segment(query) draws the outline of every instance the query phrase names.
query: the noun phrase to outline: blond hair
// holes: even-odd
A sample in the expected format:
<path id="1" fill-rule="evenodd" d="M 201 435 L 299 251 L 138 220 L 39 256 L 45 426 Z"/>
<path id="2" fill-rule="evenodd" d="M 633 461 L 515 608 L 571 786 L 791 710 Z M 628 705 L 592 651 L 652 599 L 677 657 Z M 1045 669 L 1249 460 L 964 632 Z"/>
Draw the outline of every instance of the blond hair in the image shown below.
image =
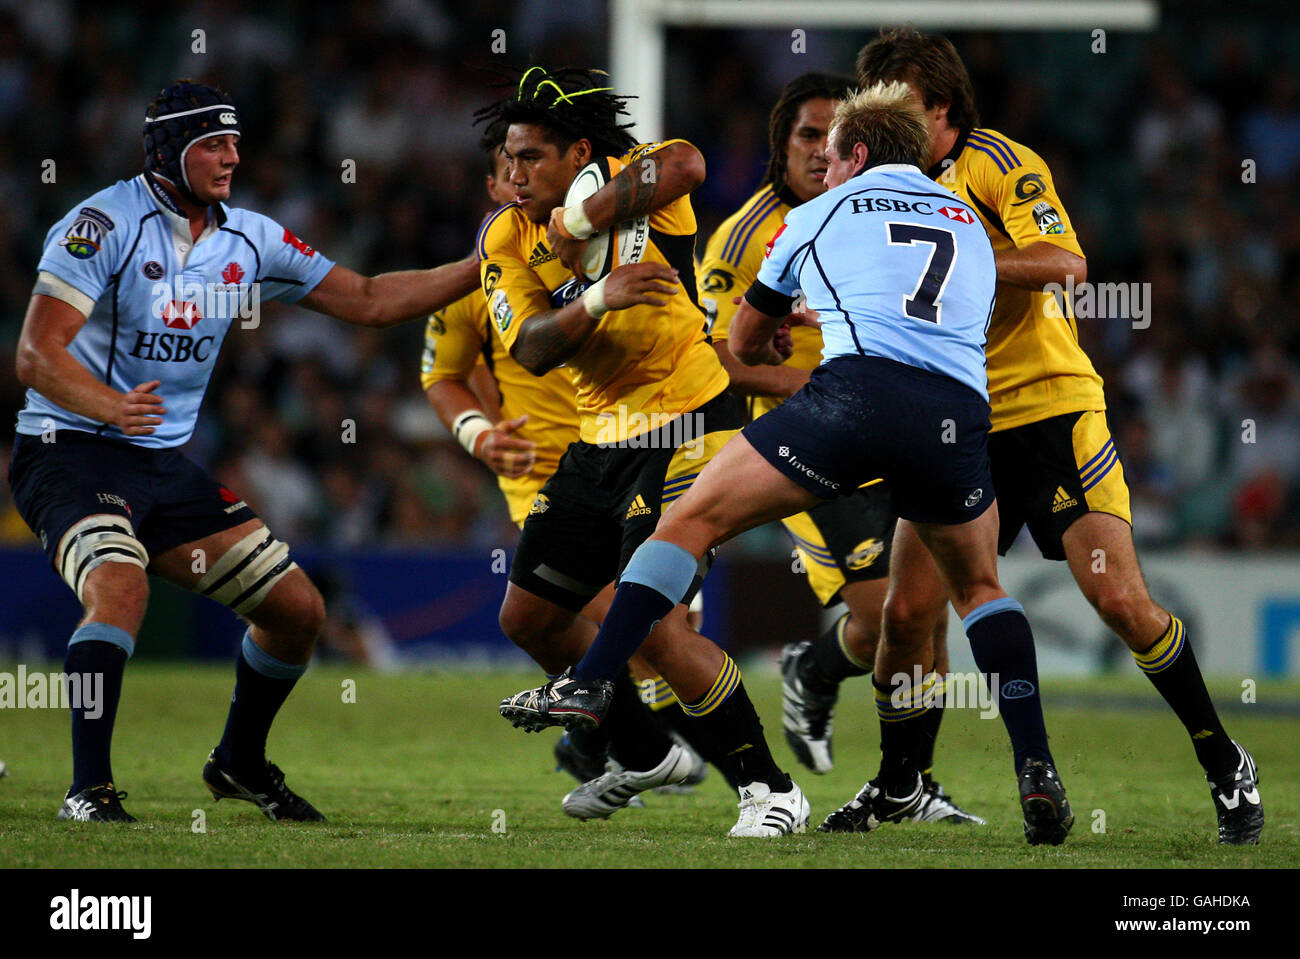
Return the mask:
<path id="1" fill-rule="evenodd" d="M 838 131 L 837 146 L 841 159 L 848 159 L 856 142 L 866 144 L 868 151 L 868 167 L 892 162 L 927 167 L 931 140 L 928 122 L 916 103 L 911 88 L 905 81 L 880 82 L 854 93 L 836 107 L 831 128 Z"/>

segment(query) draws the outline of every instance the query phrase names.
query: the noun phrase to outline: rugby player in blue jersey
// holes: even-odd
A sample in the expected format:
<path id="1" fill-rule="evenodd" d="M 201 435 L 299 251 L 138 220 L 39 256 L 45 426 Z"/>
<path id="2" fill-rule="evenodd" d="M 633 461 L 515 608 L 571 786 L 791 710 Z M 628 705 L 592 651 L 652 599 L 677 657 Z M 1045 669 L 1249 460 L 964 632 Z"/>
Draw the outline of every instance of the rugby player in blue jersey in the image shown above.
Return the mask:
<path id="1" fill-rule="evenodd" d="M 989 412 L 984 346 L 997 274 L 991 243 L 970 207 L 923 174 L 930 148 L 928 125 L 904 83 L 879 84 L 839 104 L 834 114 L 827 151 L 826 192 L 791 210 L 731 325 L 730 348 L 747 365 L 783 363 L 791 355 L 790 314 L 798 291 L 821 320 L 824 359 L 803 388 L 730 441 L 659 521 L 654 535 L 637 550 L 624 570 L 612 607 L 584 658 L 564 676 L 511 702 L 537 703 L 535 723 L 559 721 L 547 715 L 600 714 L 609 679 L 688 590 L 704 552 L 744 530 L 853 492 L 866 480 L 882 475 L 893 491 L 895 512 L 912 522 L 936 562 L 951 602 L 963 620 L 977 664 L 999 691 L 998 705 L 1012 743 L 1028 842 L 1059 844 L 1074 821 L 1047 744 L 1031 630 L 1021 607 L 999 585 L 996 563 L 998 520 L 987 451 Z M 883 728 L 881 769 L 852 802 L 828 816 L 823 831 L 871 831 L 883 822 L 909 818 L 924 798 L 921 772 L 909 760 L 913 744 L 897 740 L 913 723 L 892 723 L 925 708 L 926 687 L 905 682 L 876 697 Z M 794 815 L 785 797 L 762 790 L 746 796 L 750 818 L 777 836 Z"/>
<path id="2" fill-rule="evenodd" d="M 131 822 L 113 778 L 109 752 L 123 673 L 147 606 L 147 571 L 227 605 L 249 622 L 238 655 L 235 689 L 224 733 L 201 774 L 213 797 L 252 801 L 270 820 L 324 820 L 312 805 L 289 789 L 280 770 L 264 756 L 271 723 L 309 660 L 326 615 L 320 593 L 239 495 L 218 484 L 176 449 L 189 439 L 221 344 L 234 323 L 248 326 L 261 300 L 297 303 L 357 325 L 383 327 L 425 316 L 478 286 L 476 259 L 424 271 L 405 271 L 367 277 L 335 264 L 266 216 L 225 205 L 239 160 L 240 116 L 229 94 L 181 79 L 161 92 L 149 107 L 144 124 L 145 168 L 141 175 L 98 192 L 71 210 L 49 231 L 17 352 L 17 376 L 29 389 L 19 419 L 9 475 L 15 504 L 86 612 L 69 641 L 65 670 L 104 675 L 102 705 L 72 709 L 73 781 L 58 814 L 60 819 Z"/>

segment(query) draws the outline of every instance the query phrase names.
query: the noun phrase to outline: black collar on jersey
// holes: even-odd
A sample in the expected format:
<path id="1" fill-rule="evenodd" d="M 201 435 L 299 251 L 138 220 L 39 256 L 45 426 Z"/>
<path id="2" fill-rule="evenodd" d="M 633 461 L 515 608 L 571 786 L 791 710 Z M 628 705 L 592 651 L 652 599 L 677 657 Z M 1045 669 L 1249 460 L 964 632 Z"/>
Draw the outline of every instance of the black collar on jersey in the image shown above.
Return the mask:
<path id="1" fill-rule="evenodd" d="M 947 155 L 927 170 L 927 175 L 932 179 L 937 180 L 947 168 L 956 163 L 959 156 L 965 148 L 970 131 L 962 129 L 953 147 Z"/>
<path id="2" fill-rule="evenodd" d="M 784 203 L 792 207 L 798 207 L 804 202 L 793 192 L 787 184 L 784 183 L 779 186 L 773 188 L 776 196 Z"/>
<path id="3" fill-rule="evenodd" d="M 143 173 L 144 179 L 153 195 L 164 208 L 179 217 L 188 219 L 188 215 L 180 208 L 174 199 L 157 181 L 159 177 L 146 169 Z M 218 226 L 224 225 L 227 217 L 221 203 L 211 205 Z"/>

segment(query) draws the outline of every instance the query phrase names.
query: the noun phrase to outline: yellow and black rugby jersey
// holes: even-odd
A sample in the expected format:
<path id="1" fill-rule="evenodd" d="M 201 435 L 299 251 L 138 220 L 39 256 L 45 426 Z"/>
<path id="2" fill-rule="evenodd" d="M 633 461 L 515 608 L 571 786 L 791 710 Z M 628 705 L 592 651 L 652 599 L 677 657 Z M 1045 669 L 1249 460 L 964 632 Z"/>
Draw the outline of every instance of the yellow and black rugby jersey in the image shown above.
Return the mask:
<path id="1" fill-rule="evenodd" d="M 999 282 L 986 347 L 992 431 L 1013 428 L 1065 413 L 1106 408 L 1102 381 L 1078 342 L 1077 328 L 1068 304 L 1054 303 L 1051 293 L 1033 291 Z M 974 206 L 991 239 L 995 253 L 1045 241 L 1082 256 L 1078 240 L 1056 191 L 1048 168 L 1038 154 L 992 130 L 977 128 L 959 138 L 950 154 L 929 170 L 930 176 Z"/>
<path id="2" fill-rule="evenodd" d="M 696 301 L 693 252 L 696 220 L 688 197 L 684 196 L 650 215 L 650 240 L 641 261 L 664 263 L 678 270 L 681 287 L 663 308 L 643 305 L 607 313 L 582 348 L 567 362 L 577 391 L 581 439 L 590 443 L 617 442 L 661 426 L 665 420 L 695 409 L 722 392 L 730 382 L 704 331 L 704 318 Z M 482 287 L 496 331 L 508 350 L 513 346 L 523 323 L 538 313 L 559 309 L 579 296 L 585 287 L 546 246 L 546 225 L 531 223 L 516 204 L 508 204 L 487 219 L 478 236 Z M 628 164 L 665 144 L 641 144 L 620 158 L 606 158 L 610 178 Z"/>
<path id="3" fill-rule="evenodd" d="M 756 278 L 765 256 L 767 245 L 783 225 L 788 212 L 801 202 L 787 187 L 775 188 L 766 184 L 734 214 L 726 219 L 709 239 L 699 273 L 699 299 L 709 325 L 710 334 L 716 343 L 728 340 L 731 320 L 738 309 L 731 301 L 746 291 Z M 823 343 L 820 331 L 810 327 L 798 326 L 791 329 L 793 352 L 785 365 L 811 371 L 821 363 Z M 783 397 L 756 395 L 747 398 L 751 417 L 756 417 L 781 404 Z"/>
<path id="4" fill-rule="evenodd" d="M 430 316 L 426 328 L 420 380 L 425 391 L 439 380 L 466 381 L 480 360 L 487 363 L 500 389 L 502 416 L 510 420 L 528 414 L 529 420 L 515 435 L 536 444 L 536 460 L 530 473 L 514 478 L 496 477 L 507 502 L 512 521 L 521 525 L 541 487 L 557 468 L 560 457 L 579 434 L 575 389 L 568 370 L 560 367 L 539 378 L 531 374 L 511 357 L 498 337 L 493 334 L 487 302 L 482 290 L 477 290 Z"/>

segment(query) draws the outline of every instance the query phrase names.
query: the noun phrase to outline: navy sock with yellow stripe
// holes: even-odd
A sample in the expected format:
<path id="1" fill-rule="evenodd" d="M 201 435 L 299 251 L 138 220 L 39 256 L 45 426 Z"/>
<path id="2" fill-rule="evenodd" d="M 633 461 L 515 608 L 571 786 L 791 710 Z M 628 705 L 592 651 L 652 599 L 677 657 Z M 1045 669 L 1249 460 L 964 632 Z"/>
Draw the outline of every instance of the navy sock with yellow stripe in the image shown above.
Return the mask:
<path id="1" fill-rule="evenodd" d="M 934 690 L 934 701 L 918 722 L 918 737 L 916 745 L 916 762 L 927 787 L 932 780 L 932 769 L 936 742 L 944 711 L 947 680 L 936 675 Z"/>
<path id="2" fill-rule="evenodd" d="M 842 681 L 846 678 L 871 674 L 872 665 L 859 662 L 854 658 L 845 641 L 845 632 L 852 615 L 846 612 L 820 637 L 812 644 L 811 653 L 807 658 L 808 668 L 801 671 L 801 679 L 812 692 L 824 695 L 835 692 Z"/>
<path id="3" fill-rule="evenodd" d="M 919 687 L 914 687 L 909 679 L 904 678 L 897 689 L 893 683 L 883 683 L 877 678 L 873 678 L 875 703 L 881 731 L 881 765 L 876 779 L 888 795 L 907 795 L 914 786 L 916 774 L 921 771 L 920 758 L 923 737 L 931 709 L 932 688 L 935 680 L 934 674 L 928 674 Z"/>
<path id="4" fill-rule="evenodd" d="M 790 777 L 776 765 L 764 737 L 761 722 L 744 688 L 739 669 L 731 658 L 724 655 L 724 663 L 711 689 L 700 701 L 691 704 L 683 703 L 681 708 L 696 731 L 692 739 L 706 745 L 706 755 L 712 755 L 730 783 L 744 785 L 758 781 L 766 783 L 773 792 L 787 792 L 792 788 Z"/>
<path id="5" fill-rule="evenodd" d="M 654 717 L 627 671 L 623 669 L 614 679 L 614 694 L 608 716 L 602 727 L 608 729 L 610 755 L 627 769 L 640 770 L 652 769 L 665 757 L 672 745 L 671 740 Z"/>
<path id="6" fill-rule="evenodd" d="M 1211 778 L 1219 778 L 1236 768 L 1238 756 L 1218 717 L 1205 685 L 1182 621 L 1171 614 L 1169 628 L 1154 644 L 1142 652 L 1132 652 L 1139 667 L 1174 711 L 1189 733 L 1199 762 Z"/>

